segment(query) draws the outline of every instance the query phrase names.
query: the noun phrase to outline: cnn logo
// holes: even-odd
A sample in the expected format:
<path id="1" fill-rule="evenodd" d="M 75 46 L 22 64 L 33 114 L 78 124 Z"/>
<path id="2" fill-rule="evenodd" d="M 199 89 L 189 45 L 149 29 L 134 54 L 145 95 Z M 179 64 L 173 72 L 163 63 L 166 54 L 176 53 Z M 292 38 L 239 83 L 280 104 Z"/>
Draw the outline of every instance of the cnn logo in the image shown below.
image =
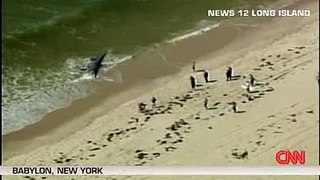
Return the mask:
<path id="1" fill-rule="evenodd" d="M 296 151 L 282 150 L 278 152 L 277 152 L 276 156 L 276 160 L 279 164 L 284 165 L 290 164 L 290 162 L 295 165 L 299 163 L 300 165 L 304 165 L 305 163 L 305 151 Z"/>

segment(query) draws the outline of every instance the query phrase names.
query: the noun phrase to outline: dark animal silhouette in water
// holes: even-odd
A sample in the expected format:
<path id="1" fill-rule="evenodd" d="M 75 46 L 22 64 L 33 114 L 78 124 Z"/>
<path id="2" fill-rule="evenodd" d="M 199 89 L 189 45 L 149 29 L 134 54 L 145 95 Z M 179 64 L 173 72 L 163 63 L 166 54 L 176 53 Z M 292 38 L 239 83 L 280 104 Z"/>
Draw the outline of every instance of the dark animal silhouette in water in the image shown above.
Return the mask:
<path id="1" fill-rule="evenodd" d="M 226 72 L 226 79 L 227 81 L 231 81 L 232 79 L 232 68 L 230 67 L 229 66 Z"/>
<path id="2" fill-rule="evenodd" d="M 196 86 L 196 81 L 194 77 L 192 76 L 190 76 L 191 86 L 192 90 L 194 90 Z"/>
<path id="3" fill-rule="evenodd" d="M 99 58 L 93 58 L 89 59 L 92 60 L 88 63 L 87 67 L 87 71 L 89 72 L 96 78 L 100 69 L 102 66 L 102 62 L 106 54 L 105 53 Z"/>

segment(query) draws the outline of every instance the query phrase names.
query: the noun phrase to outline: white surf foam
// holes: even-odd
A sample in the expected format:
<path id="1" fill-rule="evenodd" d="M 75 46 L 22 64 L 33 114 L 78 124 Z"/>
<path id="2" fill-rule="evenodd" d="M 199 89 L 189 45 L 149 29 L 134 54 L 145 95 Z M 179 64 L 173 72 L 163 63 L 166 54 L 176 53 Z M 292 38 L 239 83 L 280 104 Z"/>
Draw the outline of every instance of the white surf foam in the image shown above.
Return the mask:
<path id="1" fill-rule="evenodd" d="M 206 27 L 199 29 L 183 35 L 179 36 L 168 41 L 166 42 L 170 43 L 174 43 L 191 37 L 200 35 L 213 29 L 219 27 L 220 23 L 215 24 L 211 25 L 210 25 Z"/>
<path id="2" fill-rule="evenodd" d="M 92 77 L 89 73 L 80 69 L 85 68 L 90 59 L 87 57 L 80 57 L 67 59 L 60 69 L 33 70 L 27 67 L 23 67 L 14 70 L 18 73 L 11 74 L 10 81 L 3 82 L 2 93 L 2 102 L 3 132 L 4 134 L 21 129 L 25 126 L 32 124 L 42 119 L 47 114 L 60 108 L 68 106 L 74 100 L 85 97 L 89 94 L 92 94 L 96 89 L 92 84 L 97 81 L 121 82 L 121 78 L 104 76 L 100 73 L 97 78 Z M 100 70 L 107 71 L 113 68 L 118 64 L 131 59 L 133 56 L 115 56 L 111 54 L 105 60 L 105 66 Z M 25 78 L 24 82 L 21 81 Z"/>

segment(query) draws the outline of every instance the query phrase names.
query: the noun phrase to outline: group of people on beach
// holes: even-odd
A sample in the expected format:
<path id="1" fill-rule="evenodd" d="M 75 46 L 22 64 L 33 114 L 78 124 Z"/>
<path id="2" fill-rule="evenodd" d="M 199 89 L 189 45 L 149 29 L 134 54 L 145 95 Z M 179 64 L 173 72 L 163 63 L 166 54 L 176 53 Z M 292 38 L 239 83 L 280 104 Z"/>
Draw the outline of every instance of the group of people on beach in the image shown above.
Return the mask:
<path id="1" fill-rule="evenodd" d="M 203 72 L 203 76 L 206 83 L 209 83 L 210 82 L 209 77 L 209 72 L 205 70 L 200 70 Z M 194 90 L 196 87 L 196 80 L 194 76 L 190 76 L 191 88 Z M 196 67 L 196 63 L 194 60 L 192 68 L 193 70 L 193 72 L 197 72 Z"/>
<path id="2" fill-rule="evenodd" d="M 206 70 L 197 70 L 196 67 L 196 63 L 194 60 L 192 67 L 193 72 L 203 72 L 203 76 L 205 83 L 207 83 L 211 82 L 209 79 L 209 72 Z M 255 86 L 256 85 L 256 81 L 255 77 L 251 74 L 249 76 L 249 81 L 247 84 L 247 85 L 246 89 L 248 93 L 251 93 L 251 87 Z M 226 80 L 227 82 L 231 81 L 235 79 L 235 77 L 233 74 L 233 69 L 230 67 L 228 67 L 226 71 Z M 197 85 L 195 76 L 190 76 L 191 89 L 194 91 Z M 139 112 L 145 112 L 147 104 L 141 103 L 140 102 L 138 106 L 139 108 Z M 157 106 L 157 99 L 154 97 L 152 97 L 151 101 L 152 105 L 152 109 L 156 108 Z M 238 112 L 237 107 L 237 103 L 235 102 L 233 102 L 231 103 L 232 107 L 232 111 L 235 113 L 237 113 Z M 208 98 L 205 98 L 204 101 L 204 106 L 208 111 L 209 107 L 208 106 L 209 102 Z"/>
<path id="3" fill-rule="evenodd" d="M 143 113 L 144 111 L 145 113 L 147 104 L 141 102 L 140 104 L 139 102 L 139 112 Z M 157 106 L 157 99 L 154 97 L 153 96 L 151 100 L 152 106 L 152 107 L 154 110 Z"/>
<path id="4" fill-rule="evenodd" d="M 252 87 L 256 85 L 256 81 L 255 77 L 251 74 L 249 76 L 249 81 L 247 84 L 247 85 L 246 89 L 248 93 L 252 93 L 251 88 Z M 206 83 L 210 82 L 209 79 L 209 72 L 206 70 L 197 70 L 196 67 L 196 63 L 194 60 L 192 67 L 193 72 L 197 72 L 201 71 L 204 73 L 203 76 Z M 233 69 L 230 67 L 228 67 L 226 71 L 226 81 L 230 81 L 234 80 Z M 190 76 L 191 87 L 193 91 L 196 88 L 197 84 L 196 85 L 196 80 L 194 76 Z M 232 106 L 232 110 L 235 114 L 236 113 L 238 112 L 237 107 L 237 103 L 235 102 L 230 103 Z M 205 98 L 204 101 L 204 106 L 207 111 L 209 108 L 208 103 L 209 105 L 209 101 L 208 98 Z M 251 98 L 249 97 L 248 97 L 249 99 Z"/>

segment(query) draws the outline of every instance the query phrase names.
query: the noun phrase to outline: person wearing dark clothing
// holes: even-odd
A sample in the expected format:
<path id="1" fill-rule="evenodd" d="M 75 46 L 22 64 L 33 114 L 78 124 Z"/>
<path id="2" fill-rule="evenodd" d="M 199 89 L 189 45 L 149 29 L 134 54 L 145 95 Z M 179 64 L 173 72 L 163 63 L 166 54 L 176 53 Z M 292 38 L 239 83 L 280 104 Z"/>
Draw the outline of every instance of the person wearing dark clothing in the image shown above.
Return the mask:
<path id="1" fill-rule="evenodd" d="M 152 107 L 155 108 L 156 108 L 156 102 L 157 100 L 154 96 L 152 99 Z"/>
<path id="2" fill-rule="evenodd" d="M 231 81 L 232 77 L 232 69 L 230 66 L 227 70 L 226 75 L 227 81 Z"/>
<path id="3" fill-rule="evenodd" d="M 196 86 L 196 81 L 194 77 L 192 76 L 190 76 L 191 86 L 192 89 L 194 90 Z"/>
<path id="4" fill-rule="evenodd" d="M 232 109 L 234 113 L 237 113 L 237 103 L 236 102 L 232 102 Z"/>
<path id="5" fill-rule="evenodd" d="M 250 75 L 250 82 L 249 82 L 251 86 L 254 86 L 256 81 L 253 75 L 251 73 Z"/>
<path id="6" fill-rule="evenodd" d="M 209 73 L 206 71 L 204 71 L 204 78 L 206 83 L 210 82 L 209 81 Z"/>
<path id="7" fill-rule="evenodd" d="M 145 110 L 146 104 L 142 103 L 139 103 L 139 112 L 143 113 Z"/>
<path id="8" fill-rule="evenodd" d="M 204 106 L 207 111 L 208 109 L 208 98 L 205 98 L 204 102 Z"/>
<path id="9" fill-rule="evenodd" d="M 250 81 L 247 85 L 246 89 L 248 93 L 251 93 L 251 83 Z"/>
<path id="10" fill-rule="evenodd" d="M 192 65 L 193 72 L 196 72 L 196 63 L 197 62 L 193 61 L 193 67 Z"/>

